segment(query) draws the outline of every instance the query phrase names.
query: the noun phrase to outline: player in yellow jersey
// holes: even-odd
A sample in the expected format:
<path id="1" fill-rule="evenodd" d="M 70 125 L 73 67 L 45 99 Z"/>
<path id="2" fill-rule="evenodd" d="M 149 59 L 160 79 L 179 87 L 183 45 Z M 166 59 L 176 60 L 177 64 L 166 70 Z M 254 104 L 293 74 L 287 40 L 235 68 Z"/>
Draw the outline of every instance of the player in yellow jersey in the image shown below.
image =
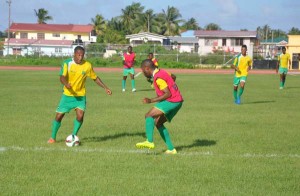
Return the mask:
<path id="1" fill-rule="evenodd" d="M 290 58 L 290 54 L 286 53 L 286 49 L 284 46 L 282 49 L 282 54 L 281 54 L 278 56 L 278 60 L 276 69 L 276 73 L 278 73 L 279 71 L 280 77 L 280 89 L 283 89 L 285 84 L 287 72 L 288 72 L 288 69 L 290 69 L 291 62 Z"/>
<path id="2" fill-rule="evenodd" d="M 233 92 L 234 98 L 236 104 L 240 104 L 241 102 L 241 97 L 243 93 L 244 89 L 248 74 L 248 72 L 251 68 L 252 64 L 252 60 L 251 59 L 247 54 L 247 47 L 246 45 L 242 45 L 241 50 L 241 54 L 240 54 L 235 58 L 234 62 L 231 66 L 235 71 L 233 84 L 234 88 Z M 238 92 L 238 87 L 240 84 L 240 89 Z"/>
<path id="3" fill-rule="evenodd" d="M 86 92 L 85 85 L 87 76 L 88 77 L 94 80 L 96 84 L 105 89 L 106 93 L 111 96 L 112 92 L 101 80 L 94 71 L 92 66 L 89 62 L 84 60 L 85 49 L 81 46 L 77 46 L 74 50 L 74 55 L 72 59 L 65 60 L 61 66 L 60 77 L 60 82 L 64 85 L 63 90 L 63 94 L 60 101 L 59 105 L 56 111 L 56 115 L 54 120 L 52 124 L 52 132 L 51 137 L 48 141 L 48 143 L 55 143 L 56 139 L 56 135 L 61 125 L 61 122 L 65 114 L 70 112 L 71 110 L 75 109 L 76 114 L 76 118 L 74 121 L 74 126 L 72 135 L 77 135 L 78 132 L 83 122 L 84 115 L 86 107 Z"/>

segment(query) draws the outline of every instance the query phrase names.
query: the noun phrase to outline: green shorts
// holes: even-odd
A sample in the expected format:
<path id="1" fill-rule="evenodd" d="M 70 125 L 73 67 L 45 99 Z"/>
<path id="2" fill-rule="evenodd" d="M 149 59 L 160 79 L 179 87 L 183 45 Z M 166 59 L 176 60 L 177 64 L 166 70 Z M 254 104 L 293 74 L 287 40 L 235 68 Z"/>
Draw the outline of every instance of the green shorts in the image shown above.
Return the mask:
<path id="1" fill-rule="evenodd" d="M 127 76 L 129 74 L 134 75 L 135 73 L 134 68 L 133 67 L 128 69 L 124 68 L 123 71 L 123 76 Z"/>
<path id="2" fill-rule="evenodd" d="M 86 107 L 86 96 L 81 96 L 77 97 L 71 96 L 67 96 L 63 94 L 60 101 L 59 105 L 56 111 L 58 113 L 68 113 L 73 109 L 77 109 L 77 108 L 83 111 L 85 111 Z"/>
<path id="3" fill-rule="evenodd" d="M 167 120 L 170 122 L 177 113 L 181 107 L 182 106 L 182 102 L 171 102 L 164 100 L 165 101 L 158 102 L 154 107 L 163 112 Z"/>
<path id="4" fill-rule="evenodd" d="M 288 71 L 288 68 L 284 68 L 280 67 L 279 70 L 279 74 L 285 74 L 286 75 Z"/>
<path id="5" fill-rule="evenodd" d="M 247 76 L 243 76 L 239 77 L 234 76 L 233 86 L 234 84 L 234 86 L 238 86 L 240 83 L 240 82 L 244 82 L 245 83 L 247 79 Z"/>

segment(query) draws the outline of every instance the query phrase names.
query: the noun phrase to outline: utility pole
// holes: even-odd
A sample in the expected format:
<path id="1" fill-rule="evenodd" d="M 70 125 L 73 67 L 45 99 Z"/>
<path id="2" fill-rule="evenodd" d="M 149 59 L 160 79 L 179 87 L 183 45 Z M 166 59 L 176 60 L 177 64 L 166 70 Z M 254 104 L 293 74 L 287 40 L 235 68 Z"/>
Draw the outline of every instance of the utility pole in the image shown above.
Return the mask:
<path id="1" fill-rule="evenodd" d="M 9 7 L 9 11 L 8 22 L 8 32 L 7 47 L 7 55 L 9 55 L 9 49 L 10 35 L 10 23 L 11 9 L 11 5 L 12 1 L 11 0 L 7 0 L 6 3 L 8 3 Z"/>

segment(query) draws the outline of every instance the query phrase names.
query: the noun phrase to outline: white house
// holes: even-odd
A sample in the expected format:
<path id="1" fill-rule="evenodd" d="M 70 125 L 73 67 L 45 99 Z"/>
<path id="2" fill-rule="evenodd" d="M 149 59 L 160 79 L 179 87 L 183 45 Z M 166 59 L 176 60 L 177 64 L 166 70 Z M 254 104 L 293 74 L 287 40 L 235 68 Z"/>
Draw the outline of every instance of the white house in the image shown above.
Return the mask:
<path id="1" fill-rule="evenodd" d="M 248 48 L 250 48 L 251 43 L 255 45 L 257 41 L 257 32 L 255 31 L 229 31 L 219 30 L 211 31 L 201 30 L 197 30 L 193 33 L 198 39 L 199 47 L 198 52 L 201 56 L 206 54 L 211 53 L 218 51 L 223 51 L 227 52 L 236 53 L 240 52 L 242 44 L 243 45 L 247 45 Z"/>
<path id="2" fill-rule="evenodd" d="M 167 39 L 167 37 L 165 36 L 152 33 L 146 32 L 142 32 L 137 34 L 126 35 L 126 39 L 129 39 L 129 43 L 134 46 L 146 43 L 153 44 L 164 45 L 166 44 L 164 44 Z"/>
<path id="3" fill-rule="evenodd" d="M 184 52 L 191 53 L 198 52 L 198 46 L 199 48 L 198 40 L 195 36 L 194 34 L 194 30 L 190 30 L 185 32 L 184 32 L 179 36 L 172 36 L 168 37 L 171 41 L 174 46 L 174 47 L 178 49 L 180 53 Z"/>

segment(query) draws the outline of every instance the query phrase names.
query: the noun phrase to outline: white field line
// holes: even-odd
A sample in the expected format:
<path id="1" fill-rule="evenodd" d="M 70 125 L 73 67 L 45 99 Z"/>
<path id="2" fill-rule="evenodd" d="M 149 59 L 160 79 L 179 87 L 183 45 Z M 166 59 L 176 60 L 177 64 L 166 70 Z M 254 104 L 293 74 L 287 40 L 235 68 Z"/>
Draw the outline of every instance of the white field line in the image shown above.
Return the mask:
<path id="1" fill-rule="evenodd" d="M 3 152 L 11 151 L 26 152 L 67 152 L 90 153 L 112 153 L 119 154 L 117 153 L 128 154 L 163 154 L 161 153 L 156 152 L 153 150 L 144 149 L 128 150 L 113 149 L 95 148 L 89 148 L 73 147 L 71 148 L 67 147 L 63 148 L 39 147 L 26 147 L 12 146 L 10 147 L 0 147 L 0 153 Z M 234 154 L 217 154 L 209 151 L 205 152 L 189 152 L 179 151 L 177 155 L 175 156 L 201 156 L 222 157 L 226 157 L 249 158 L 295 158 L 299 159 L 300 158 L 300 154 L 279 154 L 275 153 L 271 154 L 258 154 L 254 153 Z"/>
<path id="2" fill-rule="evenodd" d="M 135 75 L 134 77 L 137 77 L 143 72 L 139 72 L 136 74 Z"/>

